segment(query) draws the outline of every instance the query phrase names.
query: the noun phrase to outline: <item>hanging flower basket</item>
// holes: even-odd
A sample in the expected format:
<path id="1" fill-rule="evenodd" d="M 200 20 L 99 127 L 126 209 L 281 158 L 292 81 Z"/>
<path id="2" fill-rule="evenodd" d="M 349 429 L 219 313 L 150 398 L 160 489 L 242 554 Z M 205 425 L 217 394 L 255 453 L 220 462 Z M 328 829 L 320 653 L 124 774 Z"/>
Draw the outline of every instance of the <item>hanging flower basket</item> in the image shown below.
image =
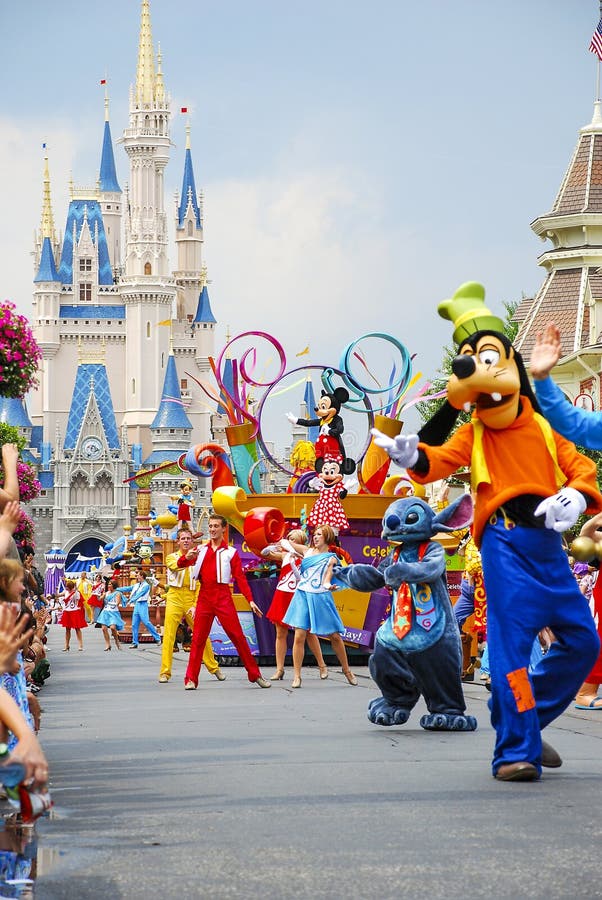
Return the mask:
<path id="1" fill-rule="evenodd" d="M 34 538 L 34 533 L 35 529 L 33 520 L 22 510 L 18 524 L 13 536 L 17 546 L 21 546 L 27 544 L 35 547 Z"/>
<path id="2" fill-rule="evenodd" d="M 41 484 L 36 477 L 34 468 L 27 463 L 18 460 L 17 465 L 17 475 L 19 487 L 19 497 L 20 501 L 25 503 L 30 502 L 39 496 L 41 488 Z M 5 476 L 2 467 L 0 467 L 0 487 L 4 487 Z"/>
<path id="3" fill-rule="evenodd" d="M 16 312 L 15 304 L 5 299 L 0 304 L 0 395 L 9 398 L 23 398 L 30 389 L 38 385 L 37 372 L 42 355 L 27 319 Z"/>

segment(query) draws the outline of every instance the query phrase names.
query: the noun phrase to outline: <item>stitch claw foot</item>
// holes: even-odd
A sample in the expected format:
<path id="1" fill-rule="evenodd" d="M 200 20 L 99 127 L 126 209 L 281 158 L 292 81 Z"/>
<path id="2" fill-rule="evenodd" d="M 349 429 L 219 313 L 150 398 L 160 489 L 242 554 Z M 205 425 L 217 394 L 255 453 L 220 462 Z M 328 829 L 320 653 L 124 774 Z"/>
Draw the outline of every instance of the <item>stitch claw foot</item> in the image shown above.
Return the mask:
<path id="1" fill-rule="evenodd" d="M 386 726 L 402 725 L 407 721 L 410 715 L 410 711 L 404 708 L 398 707 L 390 703 L 381 697 L 373 700 L 369 704 L 367 715 L 370 722 L 377 725 Z"/>
<path id="2" fill-rule="evenodd" d="M 428 714 L 421 717 L 420 726 L 426 730 L 449 731 L 473 731 L 477 729 L 477 720 L 473 716 L 438 713 L 436 714 Z"/>

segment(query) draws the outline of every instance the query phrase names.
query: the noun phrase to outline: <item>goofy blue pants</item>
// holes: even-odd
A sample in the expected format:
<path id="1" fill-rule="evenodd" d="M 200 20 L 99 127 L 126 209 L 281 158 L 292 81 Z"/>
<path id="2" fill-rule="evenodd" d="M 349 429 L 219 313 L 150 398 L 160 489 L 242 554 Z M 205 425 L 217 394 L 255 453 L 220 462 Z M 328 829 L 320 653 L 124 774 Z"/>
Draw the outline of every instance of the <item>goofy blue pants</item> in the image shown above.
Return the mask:
<path id="1" fill-rule="evenodd" d="M 560 535 L 551 530 L 515 526 L 498 516 L 492 518 L 483 531 L 481 553 L 487 600 L 487 633 L 490 658 L 492 696 L 489 702 L 492 725 L 497 734 L 492 767 L 494 776 L 500 765 L 520 761 L 530 762 L 541 772 L 541 730 L 563 712 L 569 705 L 597 659 L 600 644 L 593 618 L 586 599 L 580 592 L 563 548 Z M 549 651 L 529 674 L 529 663 L 533 642 L 540 629 L 549 626 L 556 638 Z"/>

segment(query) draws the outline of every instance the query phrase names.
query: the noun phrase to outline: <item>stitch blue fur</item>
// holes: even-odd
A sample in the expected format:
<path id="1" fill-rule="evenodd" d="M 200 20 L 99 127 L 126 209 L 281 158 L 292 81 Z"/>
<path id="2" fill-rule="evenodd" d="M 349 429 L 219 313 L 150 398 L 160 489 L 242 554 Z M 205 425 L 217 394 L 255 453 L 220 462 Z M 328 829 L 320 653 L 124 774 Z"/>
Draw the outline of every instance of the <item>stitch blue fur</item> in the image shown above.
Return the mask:
<path id="1" fill-rule="evenodd" d="M 382 538 L 399 547 L 398 558 L 394 560 L 394 548 L 377 567 L 361 564 L 334 567 L 334 579 L 340 586 L 362 591 L 373 591 L 386 585 L 396 593 L 405 581 L 410 587 L 415 606 L 410 631 L 401 639 L 393 632 L 394 601 L 390 615 L 377 632 L 374 651 L 369 661 L 370 673 L 383 695 L 371 701 L 368 708 L 368 719 L 375 724 L 388 726 L 404 724 L 422 694 L 430 714 L 421 717 L 420 725 L 427 730 L 472 731 L 478 727 L 474 716 L 467 715 L 461 681 L 462 662 L 460 636 L 449 599 L 445 574 L 445 555 L 442 546 L 431 539 L 437 532 L 448 532 L 469 526 L 472 518 L 472 505 L 469 495 L 464 495 L 436 514 L 421 498 L 410 497 L 397 500 L 388 507 L 383 518 Z M 420 585 L 429 585 L 432 614 L 424 628 L 416 611 L 424 592 Z M 423 558 L 419 559 L 420 544 L 427 543 Z"/>

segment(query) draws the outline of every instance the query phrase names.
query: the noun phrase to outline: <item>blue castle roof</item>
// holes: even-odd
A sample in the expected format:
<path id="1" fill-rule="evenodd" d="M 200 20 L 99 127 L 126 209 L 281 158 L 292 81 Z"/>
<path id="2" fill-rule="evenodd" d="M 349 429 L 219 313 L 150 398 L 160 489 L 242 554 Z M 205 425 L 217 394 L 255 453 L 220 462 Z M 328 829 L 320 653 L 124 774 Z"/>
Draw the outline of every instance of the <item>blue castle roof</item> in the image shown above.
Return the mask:
<path id="1" fill-rule="evenodd" d="M 49 236 L 46 236 L 43 241 L 38 272 L 34 279 L 34 283 L 45 282 L 56 282 L 60 281 L 56 268 L 53 252 Z"/>
<path id="2" fill-rule="evenodd" d="M 193 322 L 196 323 L 216 323 L 216 320 L 212 312 L 208 292 L 205 284 L 200 294 L 196 313 Z"/>
<path id="3" fill-rule="evenodd" d="M 0 396 L 0 422 L 9 424 L 16 427 L 28 428 L 32 428 L 32 423 L 29 417 L 22 399 L 14 398 L 9 398 Z"/>
<path id="4" fill-rule="evenodd" d="M 146 468 L 154 467 L 170 461 L 176 463 L 179 458 L 183 453 L 179 450 L 155 450 L 143 461 L 142 465 Z M 181 476 L 185 476 L 183 472 Z"/>
<path id="5" fill-rule="evenodd" d="M 61 259 L 58 273 L 59 279 L 63 284 L 73 284 L 73 228 L 75 223 L 76 242 L 80 236 L 86 212 L 91 236 L 94 242 L 96 235 L 96 225 L 98 229 L 98 285 L 113 285 L 113 275 L 110 262 L 103 219 L 99 203 L 95 200 L 78 200 L 70 200 Z"/>
<path id="6" fill-rule="evenodd" d="M 182 228 L 188 205 L 190 200 L 193 208 L 197 228 L 201 228 L 200 210 L 198 204 L 195 185 L 194 175 L 191 152 L 187 147 L 186 152 L 182 188 L 180 202 L 178 209 L 178 227 Z"/>
<path id="7" fill-rule="evenodd" d="M 163 388 L 162 396 L 157 413 L 150 427 L 152 429 L 165 428 L 192 429 L 192 425 L 186 414 L 181 396 L 178 376 L 174 357 L 171 353 L 168 358 Z"/>
<path id="8" fill-rule="evenodd" d="M 60 306 L 59 313 L 60 318 L 89 319 L 115 319 L 120 320 L 125 319 L 125 306 L 120 304 L 112 306 L 108 305 L 97 305 L 87 304 L 82 306 L 66 305 Z"/>
<path id="9" fill-rule="evenodd" d="M 316 404 L 312 381 L 309 378 L 306 382 L 304 394 L 304 401 L 307 406 L 308 418 L 313 418 L 315 415 L 315 408 Z M 315 443 L 319 435 L 319 426 L 310 426 L 308 429 L 307 439 Z"/>
<path id="10" fill-rule="evenodd" d="M 232 359 L 229 356 L 224 361 L 222 375 L 222 381 L 228 395 L 232 396 L 234 393 L 234 376 Z M 227 408 L 220 402 L 217 407 L 217 413 L 221 415 L 227 415 Z"/>
<path id="11" fill-rule="evenodd" d="M 83 421 L 90 395 L 93 391 L 98 407 L 109 448 L 118 449 L 120 445 L 107 373 L 104 364 L 98 363 L 83 363 L 78 366 L 64 444 L 64 449 L 74 449 Z"/>
<path id="12" fill-rule="evenodd" d="M 112 141 L 109 122 L 105 121 L 99 180 L 100 180 L 100 190 L 108 192 L 122 192 L 117 180 Z"/>

